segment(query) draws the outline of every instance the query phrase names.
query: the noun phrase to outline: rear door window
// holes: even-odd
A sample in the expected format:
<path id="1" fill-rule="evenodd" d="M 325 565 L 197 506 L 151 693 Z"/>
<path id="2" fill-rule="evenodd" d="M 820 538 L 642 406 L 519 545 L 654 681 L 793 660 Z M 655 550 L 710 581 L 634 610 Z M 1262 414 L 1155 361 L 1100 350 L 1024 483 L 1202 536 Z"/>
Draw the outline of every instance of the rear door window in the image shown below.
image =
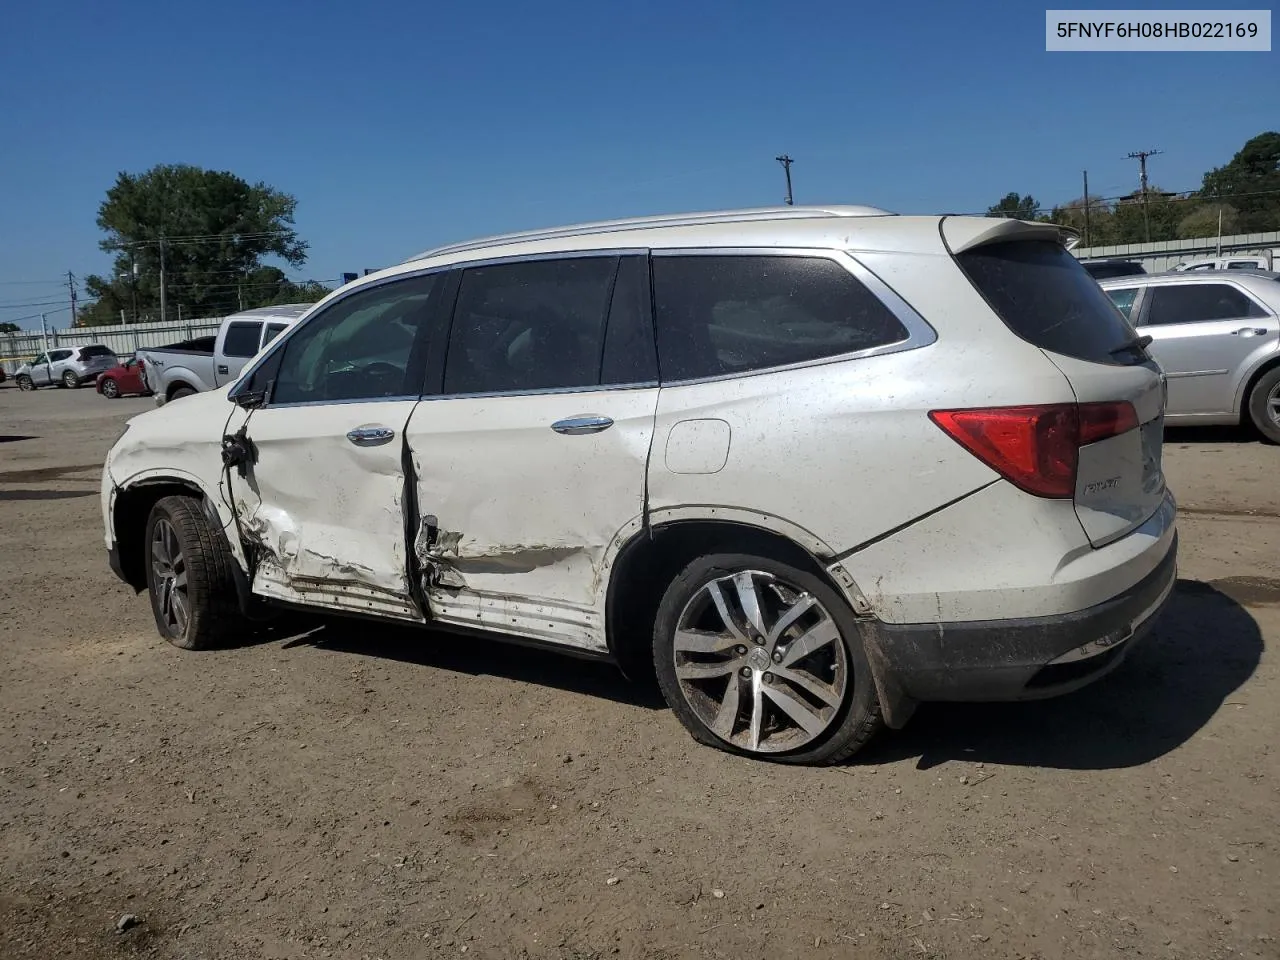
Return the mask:
<path id="1" fill-rule="evenodd" d="M 1181 324 L 1236 319 L 1264 317 L 1267 313 L 1240 289 L 1226 282 L 1190 283 L 1154 287 L 1151 292 L 1151 302 L 1146 321 L 1148 325 Z"/>
<path id="2" fill-rule="evenodd" d="M 271 342 L 282 332 L 287 329 L 287 325 L 276 323 L 268 323 L 263 336 L 262 343 L 264 347 Z"/>
<path id="3" fill-rule="evenodd" d="M 1132 325 L 1092 277 L 1068 251 L 1055 241 L 1020 240 L 984 245 L 961 253 L 955 258 L 966 275 L 1010 330 L 1022 339 L 1047 351 L 1094 363 L 1126 364 L 1146 362 L 1146 352 L 1132 345 L 1136 335 Z"/>
<path id="4" fill-rule="evenodd" d="M 750 255 L 689 255 L 655 256 L 652 262 L 655 318 L 661 379 L 668 382 L 737 374 L 848 354 L 905 341 L 910 334 L 890 309 L 838 262 L 826 257 Z"/>
<path id="5" fill-rule="evenodd" d="M 71 358 L 73 352 L 70 350 L 56 350 L 51 352 L 50 356 L 53 362 L 58 362 Z"/>
<path id="6" fill-rule="evenodd" d="M 262 326 L 261 322 L 251 322 L 241 321 L 229 323 L 225 336 L 222 351 L 223 355 L 229 357 L 246 358 L 254 356 L 258 351 Z"/>

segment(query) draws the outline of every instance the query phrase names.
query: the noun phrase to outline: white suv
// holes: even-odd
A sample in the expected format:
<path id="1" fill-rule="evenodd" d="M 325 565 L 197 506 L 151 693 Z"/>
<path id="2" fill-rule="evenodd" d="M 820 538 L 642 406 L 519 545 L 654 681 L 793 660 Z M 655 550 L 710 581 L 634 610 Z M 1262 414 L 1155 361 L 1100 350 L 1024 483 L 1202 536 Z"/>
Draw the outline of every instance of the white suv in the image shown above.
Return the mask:
<path id="1" fill-rule="evenodd" d="M 107 457 L 101 493 L 111 567 L 137 591 L 149 590 L 158 630 L 178 647 L 202 648 L 238 635 L 247 619 L 290 605 L 444 628 L 462 645 L 476 629 L 616 662 L 631 676 L 653 669 L 672 710 L 701 743 L 794 763 L 830 763 L 851 755 L 883 724 L 900 728 L 919 700 L 1024 699 L 1073 690 L 1113 668 L 1166 602 L 1175 583 L 1175 509 L 1161 473 L 1163 379 L 1134 330 L 1064 246 L 1067 235 L 1053 225 L 968 217 L 900 217 L 867 207 L 787 207 L 592 224 L 478 241 L 431 251 L 335 291 L 255 360 L 235 384 L 136 417 Z"/>

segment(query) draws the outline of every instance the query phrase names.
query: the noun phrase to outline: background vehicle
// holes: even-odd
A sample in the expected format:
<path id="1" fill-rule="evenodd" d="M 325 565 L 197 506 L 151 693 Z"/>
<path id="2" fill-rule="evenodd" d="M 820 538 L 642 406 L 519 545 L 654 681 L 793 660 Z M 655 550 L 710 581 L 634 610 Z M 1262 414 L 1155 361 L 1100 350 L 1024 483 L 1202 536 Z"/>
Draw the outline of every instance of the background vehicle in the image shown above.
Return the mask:
<path id="1" fill-rule="evenodd" d="M 1081 262 L 1086 271 L 1097 280 L 1108 278 L 1143 274 L 1147 272 L 1143 264 L 1136 261 L 1114 260 L 1093 260 Z"/>
<path id="2" fill-rule="evenodd" d="M 1242 270 L 1209 274 L 1187 271 L 1103 281 L 1101 287 L 1142 334 L 1152 336 L 1150 350 L 1167 376 L 1168 392 L 1166 418 L 1168 423 L 1236 424 L 1247 418 L 1268 440 L 1280 441 L 1280 273 Z"/>
<path id="3" fill-rule="evenodd" d="M 120 364 L 105 371 L 97 377 L 96 391 L 109 399 L 115 399 L 127 395 L 148 395 L 150 391 L 145 380 L 145 371 L 143 361 L 136 357 L 131 357 Z"/>
<path id="4" fill-rule="evenodd" d="M 222 323 L 217 334 L 162 347 L 141 350 L 136 354 L 144 364 L 147 387 L 156 396 L 158 404 L 194 393 L 210 390 L 226 384 L 238 377 L 246 362 L 314 305 L 307 303 L 263 307 L 228 316 Z"/>
<path id="5" fill-rule="evenodd" d="M 1197 260 L 1177 265 L 1174 270 L 1178 272 L 1188 272 L 1234 270 L 1255 270 L 1272 271 L 1275 265 L 1273 256 L 1269 253 L 1254 255 L 1241 255 Z"/>
<path id="6" fill-rule="evenodd" d="M 853 754 L 883 723 L 901 727 L 917 701 L 1044 697 L 1080 687 L 1116 666 L 1173 593 L 1176 551 L 1174 508 L 1161 471 L 1162 377 L 1132 329 L 1063 244 L 1069 234 L 1050 224 L 970 217 L 897 217 L 869 207 L 785 207 L 594 224 L 445 247 L 350 284 L 269 347 L 227 393 L 204 394 L 133 419 L 104 466 L 102 498 L 110 564 L 130 584 L 149 593 L 158 630 L 175 645 L 196 649 L 236 633 L 259 603 L 297 605 L 469 632 L 479 629 L 655 672 L 668 703 L 696 740 L 722 749 L 796 763 L 832 763 Z"/>
<path id="7" fill-rule="evenodd" d="M 33 390 L 43 386 L 55 385 L 68 388 L 76 388 L 87 382 L 95 381 L 100 373 L 118 364 L 118 358 L 110 348 L 103 345 L 87 345 L 53 349 L 36 357 L 31 363 L 22 365 L 15 374 L 15 379 L 22 390 Z"/>

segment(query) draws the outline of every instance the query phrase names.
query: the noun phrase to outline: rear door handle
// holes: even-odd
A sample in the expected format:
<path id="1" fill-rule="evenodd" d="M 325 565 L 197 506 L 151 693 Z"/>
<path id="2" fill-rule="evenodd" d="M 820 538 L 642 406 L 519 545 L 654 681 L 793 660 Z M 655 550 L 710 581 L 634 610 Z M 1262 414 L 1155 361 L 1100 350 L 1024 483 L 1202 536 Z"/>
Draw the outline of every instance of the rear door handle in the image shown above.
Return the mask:
<path id="1" fill-rule="evenodd" d="M 1263 336 L 1268 332 L 1266 328 L 1252 327 L 1247 327 L 1234 330 L 1232 334 L 1246 337 Z"/>
<path id="2" fill-rule="evenodd" d="M 396 436 L 394 429 L 382 426 L 366 426 L 353 429 L 346 434 L 347 438 L 352 444 L 364 447 L 375 446 L 387 443 Z"/>
<path id="3" fill-rule="evenodd" d="M 565 435 L 577 435 L 597 433 L 609 428 L 614 422 L 611 418 L 602 416 L 587 416 L 563 419 L 552 424 L 552 428 L 555 432 Z"/>

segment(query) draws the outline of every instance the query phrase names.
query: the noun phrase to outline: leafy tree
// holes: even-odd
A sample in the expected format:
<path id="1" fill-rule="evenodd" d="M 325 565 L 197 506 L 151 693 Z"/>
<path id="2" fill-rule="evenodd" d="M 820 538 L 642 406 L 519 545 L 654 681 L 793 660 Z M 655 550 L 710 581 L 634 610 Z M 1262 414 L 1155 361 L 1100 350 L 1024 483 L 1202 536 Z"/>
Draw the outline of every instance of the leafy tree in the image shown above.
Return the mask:
<path id="1" fill-rule="evenodd" d="M 1248 233 L 1280 230 L 1280 132 L 1271 131 L 1260 134 L 1247 141 L 1228 163 L 1205 174 L 1200 195 L 1207 199 L 1228 201 L 1238 212 L 1237 230 Z"/>
<path id="2" fill-rule="evenodd" d="M 159 165 L 141 174 L 120 173 L 99 209 L 97 223 L 108 234 L 99 247 L 116 254 L 112 277 L 88 276 L 85 282 L 88 293 L 98 301 L 85 309 L 82 319 L 87 326 L 116 323 L 123 308 L 127 313 L 158 315 L 161 256 L 164 260 L 168 300 L 175 317 L 178 303 L 186 315 L 219 315 L 238 310 L 242 288 L 252 285 L 265 257 L 275 256 L 296 267 L 305 262 L 307 246 L 293 228 L 296 199 L 263 183 L 251 184 L 230 172 L 206 170 L 188 165 Z"/>
<path id="3" fill-rule="evenodd" d="M 0 334 L 11 334 L 21 332 L 21 328 L 17 324 L 10 322 L 0 322 Z"/>
<path id="4" fill-rule="evenodd" d="M 1021 195 L 1016 192 L 1010 192 L 995 205 L 988 208 L 987 217 L 1001 217 L 1025 220 L 1034 220 L 1039 219 L 1039 205 L 1031 195 Z"/>
<path id="5" fill-rule="evenodd" d="M 1116 231 L 1114 243 L 1123 244 L 1173 240 L 1177 238 L 1179 220 L 1190 212 L 1186 201 L 1175 200 L 1175 195 L 1153 185 L 1148 187 L 1145 210 L 1141 191 L 1137 190 L 1119 200 L 1114 207 L 1114 215 Z M 1148 239 L 1147 226 L 1148 219 L 1150 228 Z"/>
<path id="6" fill-rule="evenodd" d="M 1219 203 L 1203 203 L 1195 206 L 1194 210 L 1182 217 L 1177 226 L 1177 234 L 1179 238 L 1189 239 L 1217 236 L 1219 229 L 1219 212 L 1221 212 L 1221 229 L 1223 236 L 1239 232 L 1239 213 L 1231 204 Z"/>
<path id="7" fill-rule="evenodd" d="M 1116 242 L 1117 228 L 1113 209 L 1109 204 L 1094 197 L 1089 197 L 1087 227 L 1086 231 L 1085 200 L 1081 197 L 1054 208 L 1047 219 L 1051 222 L 1070 227 L 1081 234 L 1081 243 L 1090 247 L 1110 245 Z"/>

